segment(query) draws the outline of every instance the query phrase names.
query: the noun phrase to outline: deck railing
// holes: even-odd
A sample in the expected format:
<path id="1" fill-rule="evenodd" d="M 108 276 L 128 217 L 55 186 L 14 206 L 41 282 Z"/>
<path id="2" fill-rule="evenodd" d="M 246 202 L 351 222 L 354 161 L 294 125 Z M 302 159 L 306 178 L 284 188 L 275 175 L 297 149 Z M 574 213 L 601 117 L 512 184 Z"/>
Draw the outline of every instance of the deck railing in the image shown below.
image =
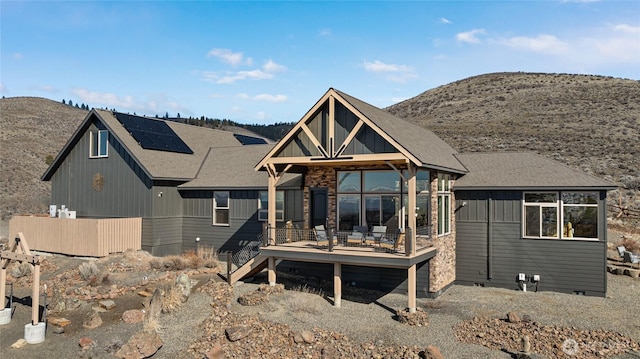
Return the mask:
<path id="1" fill-rule="evenodd" d="M 266 245 L 284 245 L 293 244 L 297 242 L 308 242 L 310 246 L 320 249 L 330 251 L 342 249 L 361 249 L 369 251 L 373 250 L 394 253 L 405 253 L 411 233 L 411 229 L 407 227 L 404 231 L 397 231 L 394 233 L 359 232 L 349 231 L 335 231 L 331 226 L 322 231 L 318 231 L 314 229 L 299 229 L 288 226 L 287 227 L 275 229 L 275 238 L 271 238 Z M 416 241 L 415 245 L 417 250 L 432 246 L 431 235 L 431 226 L 424 226 L 417 229 Z"/>

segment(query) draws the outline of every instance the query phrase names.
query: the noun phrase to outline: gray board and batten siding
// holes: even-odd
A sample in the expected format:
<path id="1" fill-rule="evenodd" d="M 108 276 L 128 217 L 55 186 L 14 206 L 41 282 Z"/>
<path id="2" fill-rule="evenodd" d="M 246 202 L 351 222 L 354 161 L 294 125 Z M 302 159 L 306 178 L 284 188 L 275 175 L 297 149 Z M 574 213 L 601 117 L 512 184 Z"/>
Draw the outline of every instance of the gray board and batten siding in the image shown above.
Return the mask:
<path id="1" fill-rule="evenodd" d="M 213 190 L 181 190 L 184 211 L 182 218 L 182 235 L 183 240 L 182 247 L 184 251 L 196 249 L 196 238 L 201 238 L 197 245 L 213 247 L 219 253 L 236 252 L 257 238 L 262 232 L 263 226 L 266 222 L 258 220 L 258 206 L 259 190 L 229 190 L 229 225 L 213 225 Z M 285 199 L 285 210 L 284 217 L 285 221 L 291 220 L 294 224 L 303 224 L 303 193 L 301 189 L 285 189 L 284 193 Z M 278 222 L 277 226 L 284 226 L 285 222 Z"/>
<path id="2" fill-rule="evenodd" d="M 524 273 L 529 276 L 540 275 L 541 280 L 536 287 L 535 283 L 528 282 L 528 290 L 540 290 L 582 294 L 602 297 L 606 296 L 606 191 L 599 191 L 600 195 L 598 206 L 598 240 L 524 239 L 522 233 L 522 191 L 482 191 L 456 190 L 456 283 L 461 284 L 497 287 L 520 290 L 517 278 L 518 273 Z"/>

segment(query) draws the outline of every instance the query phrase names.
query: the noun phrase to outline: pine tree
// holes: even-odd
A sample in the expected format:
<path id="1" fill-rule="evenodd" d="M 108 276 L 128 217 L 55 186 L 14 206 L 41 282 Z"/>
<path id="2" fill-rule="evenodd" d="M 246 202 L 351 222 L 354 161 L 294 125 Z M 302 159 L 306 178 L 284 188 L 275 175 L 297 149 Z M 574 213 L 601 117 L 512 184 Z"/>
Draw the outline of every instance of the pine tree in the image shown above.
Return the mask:
<path id="1" fill-rule="evenodd" d="M 69 100 L 68 104 L 69 106 L 73 106 L 73 104 L 72 100 Z"/>
<path id="2" fill-rule="evenodd" d="M 66 104 L 65 99 L 62 99 L 62 104 Z"/>

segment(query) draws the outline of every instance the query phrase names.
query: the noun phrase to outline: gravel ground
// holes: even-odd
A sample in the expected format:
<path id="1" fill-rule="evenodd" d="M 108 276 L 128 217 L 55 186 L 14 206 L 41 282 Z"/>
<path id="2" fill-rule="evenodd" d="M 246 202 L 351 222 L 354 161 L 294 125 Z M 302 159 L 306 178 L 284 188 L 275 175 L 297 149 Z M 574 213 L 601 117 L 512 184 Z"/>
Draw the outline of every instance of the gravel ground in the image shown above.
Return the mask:
<path id="1" fill-rule="evenodd" d="M 406 308 L 406 297 L 398 294 L 390 294 L 367 301 L 353 301 L 343 298 L 341 308 L 334 308 L 329 300 L 316 294 L 287 292 L 281 296 L 272 298 L 269 302 L 255 307 L 244 307 L 234 301 L 232 310 L 246 314 L 256 314 L 266 320 L 289 325 L 295 330 L 309 330 L 316 327 L 343 333 L 355 341 L 383 344 L 425 347 L 429 345 L 438 346 L 445 358 L 512 358 L 509 353 L 489 349 L 482 346 L 458 342 L 454 333 L 454 325 L 477 316 L 505 318 L 508 311 L 526 314 L 539 324 L 573 327 L 581 329 L 601 329 L 621 333 L 640 343 L 640 316 L 631 314 L 640 310 L 640 281 L 624 276 L 617 276 L 608 274 L 608 298 L 598 298 L 548 292 L 523 292 L 494 288 L 485 288 L 454 285 L 437 299 L 418 299 L 418 307 L 427 311 L 429 324 L 425 327 L 417 327 L 401 324 L 393 319 L 396 310 Z M 254 283 L 239 283 L 235 289 L 237 295 L 256 289 L 261 280 Z M 640 358 L 640 354 L 627 354 L 618 358 Z M 290 310 L 292 306 L 298 310 Z"/>

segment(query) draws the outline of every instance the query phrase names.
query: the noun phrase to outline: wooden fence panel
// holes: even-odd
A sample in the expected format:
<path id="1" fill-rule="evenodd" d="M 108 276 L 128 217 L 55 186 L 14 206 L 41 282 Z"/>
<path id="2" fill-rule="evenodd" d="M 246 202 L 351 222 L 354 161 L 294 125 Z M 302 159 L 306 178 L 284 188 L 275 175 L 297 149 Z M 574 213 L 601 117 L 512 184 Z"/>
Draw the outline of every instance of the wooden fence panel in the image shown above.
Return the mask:
<path id="1" fill-rule="evenodd" d="M 141 249 L 142 227 L 142 218 L 92 219 L 67 219 L 31 216 L 15 216 L 10 220 L 9 229 L 10 238 L 15 238 L 19 232 L 23 233 L 31 249 L 39 251 L 70 255 L 100 257 L 109 255 L 110 253 L 123 252 L 129 249 L 137 250 Z"/>

